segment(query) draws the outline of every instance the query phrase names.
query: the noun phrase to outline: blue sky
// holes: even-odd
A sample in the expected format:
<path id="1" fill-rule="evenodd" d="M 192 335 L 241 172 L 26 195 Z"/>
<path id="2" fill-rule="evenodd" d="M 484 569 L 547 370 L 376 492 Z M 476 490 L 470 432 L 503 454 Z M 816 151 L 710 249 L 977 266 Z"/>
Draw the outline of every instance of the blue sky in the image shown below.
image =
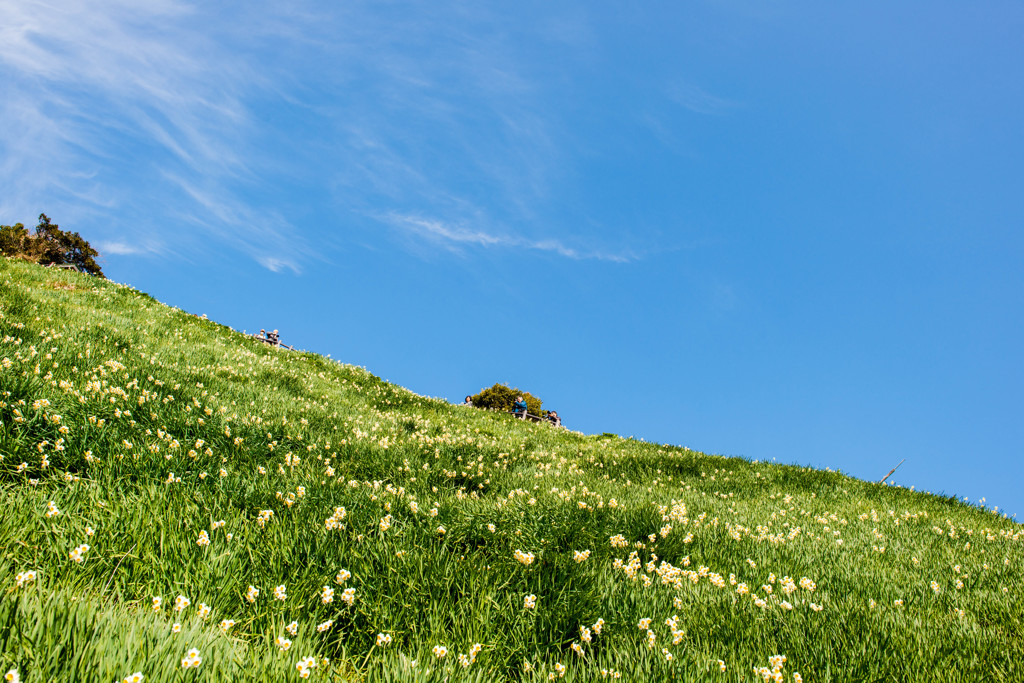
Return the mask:
<path id="1" fill-rule="evenodd" d="M 99 247 L 107 276 L 239 329 L 279 328 L 285 341 L 362 366 L 415 392 L 457 400 L 497 381 L 530 389 L 581 431 L 617 433 L 724 454 L 834 468 L 875 480 L 906 457 L 895 481 L 1024 514 L 1024 324 L 1024 46 L 1024 8 L 1017 2 L 862 2 L 833 7 L 811 2 L 555 3 L 251 2 L 240 12 L 216 3 L 10 0 L 0 7 L 0 222 L 33 225 L 40 211 Z"/>

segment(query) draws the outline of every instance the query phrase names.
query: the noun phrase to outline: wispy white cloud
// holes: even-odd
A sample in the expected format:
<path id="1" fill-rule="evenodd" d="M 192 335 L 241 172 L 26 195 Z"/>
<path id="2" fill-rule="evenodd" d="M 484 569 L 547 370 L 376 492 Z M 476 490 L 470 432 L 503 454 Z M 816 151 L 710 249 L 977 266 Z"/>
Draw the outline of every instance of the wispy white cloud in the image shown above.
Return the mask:
<path id="1" fill-rule="evenodd" d="M 554 9 L 538 24 L 498 8 L 484 6 L 426 7 L 412 14 L 399 6 L 360 1 L 328 6 L 301 0 L 286 5 L 254 0 L 243 14 L 194 0 L 11 0 L 0 4 L 0 131 L 0 219 L 12 221 L 44 211 L 125 256 L 130 245 L 156 244 L 177 258 L 221 248 L 240 252 L 270 270 L 301 272 L 303 264 L 325 255 L 308 245 L 329 243 L 379 241 L 382 222 L 440 248 L 527 249 L 578 259 L 632 260 L 640 256 L 582 247 L 590 241 L 550 215 L 559 207 L 558 185 L 572 168 L 571 123 L 556 113 L 571 71 L 558 56 L 587 53 L 597 45 L 583 6 L 564 19 Z M 542 236 L 467 228 L 505 224 L 546 226 Z M 310 233 L 303 218 L 324 216 Z"/>
<path id="2" fill-rule="evenodd" d="M 471 244 L 481 246 L 492 246 L 507 245 L 513 243 L 506 237 L 499 237 L 482 231 L 445 225 L 439 221 L 424 219 L 419 217 L 390 214 L 386 218 L 393 225 L 404 228 L 427 238 L 450 244 Z"/>
<path id="3" fill-rule="evenodd" d="M 298 267 L 294 261 L 285 259 L 281 259 L 270 256 L 259 256 L 256 260 L 264 267 L 269 270 L 276 273 L 281 272 L 287 269 L 297 273 L 299 272 Z"/>
<path id="4" fill-rule="evenodd" d="M 105 241 L 97 243 L 96 247 L 102 255 L 130 256 L 151 255 L 162 253 L 162 245 L 156 243 L 138 244 L 119 241 Z"/>
<path id="5" fill-rule="evenodd" d="M 253 207 L 241 202 L 224 202 L 218 187 L 214 184 L 210 187 L 204 188 L 182 177 L 166 174 L 166 181 L 177 186 L 203 210 L 181 216 L 182 220 L 209 230 L 217 229 L 231 248 L 247 254 L 267 269 L 277 273 L 286 269 L 298 274 L 302 272 L 301 261 L 316 257 L 303 241 L 297 239 L 294 229 L 286 219 L 274 210 Z"/>
<path id="6" fill-rule="evenodd" d="M 546 239 L 532 240 L 508 231 L 494 232 L 458 225 L 450 225 L 438 220 L 424 218 L 419 216 L 391 213 L 380 216 L 390 225 L 412 235 L 435 243 L 450 250 L 458 252 L 465 246 L 484 248 L 511 248 L 542 251 L 573 259 L 584 260 L 592 259 L 624 263 L 638 259 L 639 255 L 631 251 L 613 252 L 577 249 L 568 246 L 556 239 Z"/>
<path id="7" fill-rule="evenodd" d="M 560 22 L 554 10 L 541 25 L 528 26 L 487 6 L 463 6 L 453 17 L 443 12 L 361 15 L 357 32 L 338 31 L 344 37 L 326 53 L 330 61 L 349 68 L 358 63 L 358 96 L 330 104 L 323 113 L 330 119 L 328 141 L 345 162 L 332 171 L 334 197 L 341 207 L 403 229 L 398 234 L 419 236 L 419 242 L 466 254 L 466 247 L 530 249 L 572 258 L 637 259 L 639 254 L 574 246 L 586 241 L 562 221 L 558 186 L 574 172 L 573 130 L 563 111 L 570 66 L 537 53 L 537 47 L 562 55 L 595 49 L 584 8 L 575 8 L 571 17 Z M 475 227 L 505 225 L 545 225 L 543 234 L 510 235 L 507 230 Z M 372 61 L 355 58 L 357 54 L 374 55 Z M 422 51 L 424 43 L 444 48 Z"/>
<path id="8" fill-rule="evenodd" d="M 0 201 L 0 216 L 17 216 L 45 210 L 78 229 L 87 224 L 114 253 L 122 244 L 187 240 L 231 242 L 236 227 L 215 219 L 203 221 L 202 231 L 164 222 L 160 214 L 173 202 L 175 188 L 160 181 L 169 169 L 201 186 L 215 187 L 219 203 L 229 213 L 241 214 L 257 205 L 247 185 L 257 181 L 253 168 L 264 162 L 255 143 L 259 128 L 248 103 L 268 86 L 257 69 L 249 65 L 220 20 L 202 6 L 179 0 L 157 0 L 140 4 L 121 0 L 16 0 L 0 3 L 0 80 L 6 84 L 0 103 L 0 183 L 7 189 Z M 297 261 L 300 244 L 287 222 L 276 221 L 248 240 L 248 251 L 283 250 L 285 261 Z"/>

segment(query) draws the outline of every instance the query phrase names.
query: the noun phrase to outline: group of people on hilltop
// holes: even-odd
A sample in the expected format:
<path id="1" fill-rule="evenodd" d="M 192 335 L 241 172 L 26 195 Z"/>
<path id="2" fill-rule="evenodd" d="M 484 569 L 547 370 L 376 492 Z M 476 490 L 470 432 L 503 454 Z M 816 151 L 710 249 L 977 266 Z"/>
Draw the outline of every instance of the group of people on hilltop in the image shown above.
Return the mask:
<path id="1" fill-rule="evenodd" d="M 523 396 L 520 395 L 514 400 L 512 413 L 516 418 L 525 420 L 528 415 L 528 406 Z M 541 419 L 555 426 L 562 427 L 561 420 L 556 411 L 551 410 Z M 466 396 L 463 405 L 469 407 L 474 407 L 471 396 Z"/>
<path id="2" fill-rule="evenodd" d="M 256 338 L 261 340 L 274 346 L 281 346 L 279 331 L 276 329 L 268 333 L 262 328 Z"/>

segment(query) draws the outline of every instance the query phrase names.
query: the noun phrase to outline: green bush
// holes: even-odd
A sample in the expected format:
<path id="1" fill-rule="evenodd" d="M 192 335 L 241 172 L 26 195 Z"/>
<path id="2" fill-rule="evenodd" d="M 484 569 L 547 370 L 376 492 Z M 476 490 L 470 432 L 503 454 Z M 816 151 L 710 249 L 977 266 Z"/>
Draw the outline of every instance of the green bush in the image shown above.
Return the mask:
<path id="1" fill-rule="evenodd" d="M 475 407 L 511 412 L 517 396 L 523 396 L 527 404 L 529 414 L 540 416 L 544 416 L 542 409 L 542 400 L 525 391 L 502 384 L 496 383 L 492 386 L 482 390 L 477 394 L 471 397 L 472 402 Z"/>
<path id="2" fill-rule="evenodd" d="M 41 265 L 74 265 L 79 269 L 90 274 L 104 277 L 101 268 L 95 260 L 100 254 L 76 232 L 62 230 L 42 213 L 33 235 L 20 223 L 10 226 L 0 224 L 0 253 Z"/>

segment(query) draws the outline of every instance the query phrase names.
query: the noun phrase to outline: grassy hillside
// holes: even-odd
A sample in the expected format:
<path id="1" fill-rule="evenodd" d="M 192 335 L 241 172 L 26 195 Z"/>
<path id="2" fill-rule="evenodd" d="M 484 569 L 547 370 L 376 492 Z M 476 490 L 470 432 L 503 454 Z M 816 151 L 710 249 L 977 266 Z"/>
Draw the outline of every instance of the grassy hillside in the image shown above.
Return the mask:
<path id="1" fill-rule="evenodd" d="M 311 354 L 275 350 L 112 282 L 0 260 L 0 672 L 15 669 L 24 681 L 119 681 L 139 672 L 147 681 L 388 680 L 480 681 L 618 678 L 636 681 L 1024 681 L 1024 530 L 1012 521 L 953 500 L 859 481 L 837 473 L 726 458 L 610 436 L 588 436 L 421 397 L 356 368 Z"/>

